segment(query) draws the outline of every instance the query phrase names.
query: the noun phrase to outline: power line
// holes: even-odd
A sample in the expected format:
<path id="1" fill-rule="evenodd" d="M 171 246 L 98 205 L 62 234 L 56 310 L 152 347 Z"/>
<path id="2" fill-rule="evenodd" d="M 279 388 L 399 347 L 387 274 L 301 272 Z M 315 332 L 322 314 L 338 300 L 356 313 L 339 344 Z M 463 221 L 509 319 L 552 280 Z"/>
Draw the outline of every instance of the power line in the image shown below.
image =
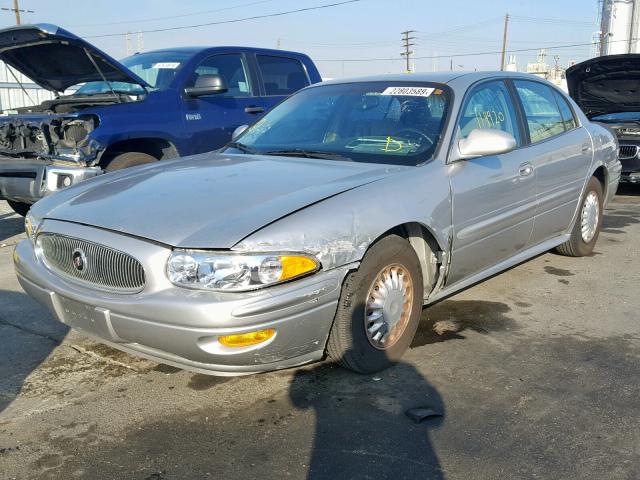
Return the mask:
<path id="1" fill-rule="evenodd" d="M 92 24 L 72 25 L 68 28 L 78 28 L 102 26 L 121 25 L 119 24 L 145 23 L 164 20 L 194 16 L 204 15 L 205 14 L 229 10 L 276 1 L 277 0 L 260 0 L 233 6 L 222 8 L 201 11 L 184 14 L 135 20 L 127 20 Z"/>
<path id="2" fill-rule="evenodd" d="M 276 13 L 252 16 L 238 19 L 210 22 L 199 24 L 145 30 L 141 30 L 140 33 L 153 33 L 178 30 L 225 24 L 230 24 L 259 19 L 283 16 L 291 14 L 323 9 L 359 2 L 363 0 L 347 0 L 339 2 L 320 5 L 312 7 L 308 7 Z M 85 38 L 100 38 L 121 36 L 126 35 L 126 31 L 125 32 L 117 33 L 85 36 Z"/>
<path id="3" fill-rule="evenodd" d="M 495 51 L 478 52 L 438 55 L 412 57 L 415 59 L 429 59 L 450 58 L 489 55 L 494 55 L 501 54 L 502 50 L 497 50 Z M 537 51 L 543 48 L 547 50 L 554 50 L 568 48 L 573 48 L 587 46 L 592 46 L 592 41 L 587 43 L 579 43 L 563 45 L 547 46 L 534 48 L 516 49 L 509 49 L 508 53 L 517 53 L 533 51 Z M 398 61 L 398 58 L 368 58 L 364 59 L 319 59 L 316 61 L 333 62 L 357 62 L 380 61 Z M 629 40 L 617 40 L 610 42 L 628 42 Z M 635 38 L 630 41 L 640 40 L 640 38 Z"/>
<path id="4" fill-rule="evenodd" d="M 28 10 L 20 9 L 18 0 L 13 0 L 13 8 L 10 8 L 2 7 L 1 10 L 6 11 L 10 11 L 14 12 L 16 20 L 16 25 L 20 25 L 21 23 L 21 18 L 20 13 L 36 13 L 32 10 Z"/>

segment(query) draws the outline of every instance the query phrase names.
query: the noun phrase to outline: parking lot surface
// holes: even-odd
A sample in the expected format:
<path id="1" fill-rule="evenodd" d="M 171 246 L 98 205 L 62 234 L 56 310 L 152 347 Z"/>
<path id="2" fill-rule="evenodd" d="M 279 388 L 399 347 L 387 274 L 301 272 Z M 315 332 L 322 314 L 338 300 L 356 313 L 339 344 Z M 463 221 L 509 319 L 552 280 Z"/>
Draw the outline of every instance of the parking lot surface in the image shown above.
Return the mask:
<path id="1" fill-rule="evenodd" d="M 415 342 L 400 364 L 377 375 L 359 376 L 326 362 L 284 371 L 236 378 L 211 377 L 152 363 L 114 350 L 68 330 L 23 293 L 15 277 L 11 259 L 14 244 L 22 238 L 22 220 L 0 201 L 0 478 L 183 479 L 217 478 L 406 479 L 640 479 L 640 207 L 640 188 L 623 187 L 608 211 L 595 254 L 585 258 L 567 258 L 548 252 L 425 310 Z M 425 406 L 445 414 L 416 424 L 406 416 L 406 409 Z"/>

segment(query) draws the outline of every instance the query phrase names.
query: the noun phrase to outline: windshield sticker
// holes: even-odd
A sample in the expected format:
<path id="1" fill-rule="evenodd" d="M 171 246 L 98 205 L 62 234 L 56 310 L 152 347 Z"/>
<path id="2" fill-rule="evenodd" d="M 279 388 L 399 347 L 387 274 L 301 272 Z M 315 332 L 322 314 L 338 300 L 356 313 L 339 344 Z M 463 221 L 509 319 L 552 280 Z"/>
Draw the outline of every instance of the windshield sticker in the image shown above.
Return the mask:
<path id="1" fill-rule="evenodd" d="M 239 91 L 244 93 L 248 92 L 247 82 L 238 82 L 238 87 Z"/>
<path id="2" fill-rule="evenodd" d="M 153 68 L 156 69 L 176 69 L 181 64 L 178 62 L 159 62 L 154 64 L 153 63 Z"/>
<path id="3" fill-rule="evenodd" d="M 434 92 L 435 88 L 423 87 L 387 87 L 382 93 L 381 95 L 406 96 L 428 97 Z"/>

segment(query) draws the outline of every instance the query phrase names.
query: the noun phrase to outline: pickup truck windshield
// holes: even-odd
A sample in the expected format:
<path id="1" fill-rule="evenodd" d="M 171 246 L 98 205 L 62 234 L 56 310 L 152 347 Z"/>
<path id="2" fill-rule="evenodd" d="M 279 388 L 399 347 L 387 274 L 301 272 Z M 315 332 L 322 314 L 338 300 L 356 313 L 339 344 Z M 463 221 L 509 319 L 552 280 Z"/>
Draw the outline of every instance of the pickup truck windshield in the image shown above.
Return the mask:
<path id="1" fill-rule="evenodd" d="M 362 162 L 404 165 L 416 165 L 431 159 L 440 141 L 450 98 L 444 85 L 412 82 L 362 82 L 358 83 L 327 85 L 308 88 L 284 101 L 239 137 L 237 142 L 230 144 L 227 151 L 259 154 L 296 156 L 329 160 L 349 160 Z"/>
<path id="2" fill-rule="evenodd" d="M 180 52 L 151 52 L 134 55 L 121 60 L 121 63 L 138 76 L 144 80 L 155 89 L 161 89 L 165 88 L 169 85 L 184 62 L 190 58 L 192 54 Z M 75 94 L 78 95 L 109 93 L 111 90 L 106 82 L 100 81 L 86 83 L 76 90 Z M 144 89 L 139 85 L 135 83 L 123 82 L 111 82 L 111 86 L 114 91 L 122 93 L 140 94 L 144 93 Z"/>

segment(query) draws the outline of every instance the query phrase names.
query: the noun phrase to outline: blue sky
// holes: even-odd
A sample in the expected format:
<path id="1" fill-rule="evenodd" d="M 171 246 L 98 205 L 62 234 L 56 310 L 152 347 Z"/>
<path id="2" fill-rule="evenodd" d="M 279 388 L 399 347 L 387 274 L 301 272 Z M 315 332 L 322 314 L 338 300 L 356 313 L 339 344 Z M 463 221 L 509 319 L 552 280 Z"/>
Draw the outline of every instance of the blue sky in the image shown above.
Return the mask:
<path id="1" fill-rule="evenodd" d="M 447 55 L 500 51 L 504 13 L 514 16 L 510 26 L 508 49 L 522 49 L 590 42 L 592 34 L 596 29 L 597 0 L 437 0 L 362 0 L 358 2 L 328 9 L 226 25 L 211 26 L 143 35 L 145 50 L 183 45 L 247 45 L 274 48 L 280 43 L 281 48 L 302 51 L 309 54 L 317 63 L 324 77 L 335 77 L 403 71 L 403 62 L 400 58 L 400 32 L 408 29 L 416 30 L 416 56 L 444 56 L 437 61 L 430 59 L 416 59 L 416 70 L 449 69 L 452 62 Z M 47 22 L 62 26 L 81 36 L 104 34 L 203 23 L 285 11 L 335 2 L 340 0 L 239 0 L 217 1 L 195 0 L 56 0 L 21 0 L 21 8 L 36 11 L 23 14 L 23 23 Z M 499 67 L 500 54 L 453 57 L 453 67 L 458 70 L 495 69 Z M 566 65 L 569 60 L 584 60 L 590 56 L 590 46 L 549 50 L 547 60 L 552 65 L 554 55 L 560 55 L 559 65 Z M 89 40 L 118 59 L 126 55 L 124 35 Z M 536 52 L 516 52 L 519 67 L 523 68 L 527 62 L 535 60 Z M 14 22 L 13 13 L 2 11 L 0 15 L 0 26 L 11 26 Z M 350 59 L 398 58 L 393 60 L 351 62 Z M 10 6 L 10 0 L 1 0 L 2 6 Z"/>

